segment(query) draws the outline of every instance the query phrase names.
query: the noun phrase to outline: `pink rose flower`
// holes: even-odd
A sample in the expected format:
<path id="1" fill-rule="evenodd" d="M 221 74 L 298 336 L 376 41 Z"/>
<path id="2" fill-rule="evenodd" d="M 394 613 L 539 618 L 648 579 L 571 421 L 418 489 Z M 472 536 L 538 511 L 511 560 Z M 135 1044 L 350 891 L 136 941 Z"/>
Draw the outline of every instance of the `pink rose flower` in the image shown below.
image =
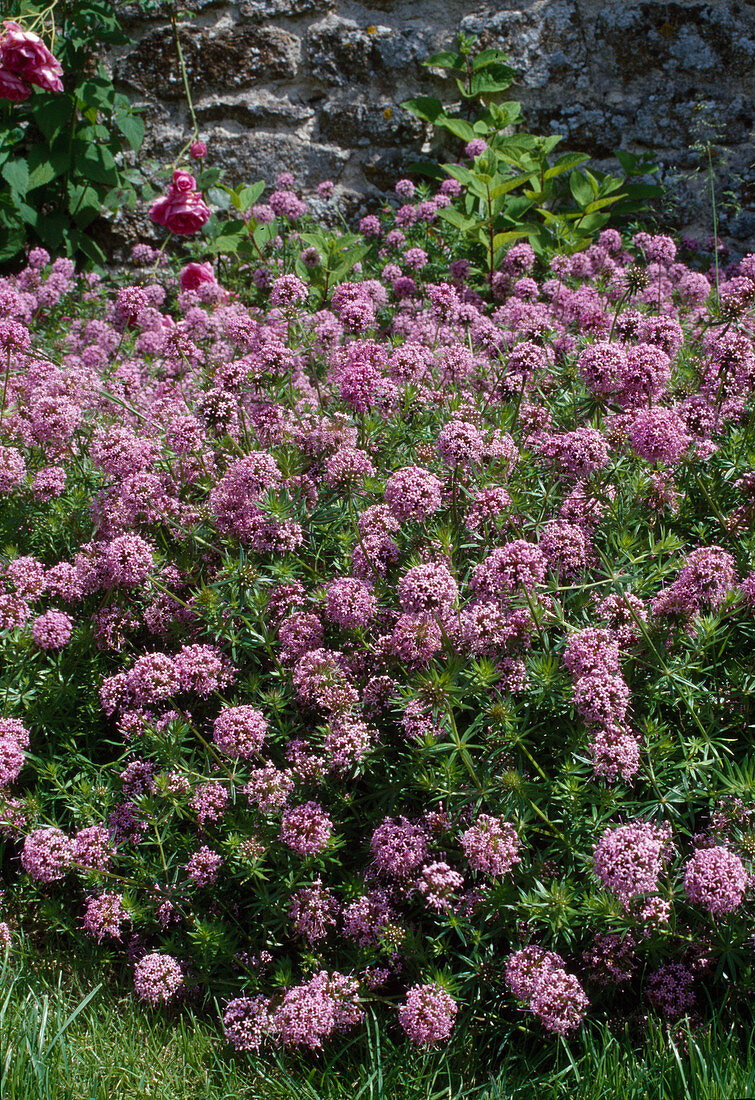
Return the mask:
<path id="1" fill-rule="evenodd" d="M 152 221 L 159 225 L 165 226 L 165 219 L 168 208 L 170 204 L 170 198 L 167 196 L 161 196 L 150 206 L 149 215 Z"/>
<path id="2" fill-rule="evenodd" d="M 190 262 L 181 270 L 179 278 L 180 284 L 182 290 L 191 291 L 195 290 L 201 285 L 215 282 L 215 276 L 211 264 L 207 263 L 202 264 L 195 262 Z"/>
<path id="3" fill-rule="evenodd" d="M 7 20 L 2 23 L 6 33 L 0 41 L 0 56 L 3 66 L 6 70 L 28 82 L 49 91 L 60 92 L 64 90 L 60 78 L 63 72 L 62 67 L 40 38 L 32 32 L 26 31 L 17 23 Z"/>
<path id="4" fill-rule="evenodd" d="M 197 140 L 192 143 L 189 152 L 191 157 L 195 159 L 201 159 L 205 157 L 207 153 L 207 146 L 203 141 Z"/>
<path id="5" fill-rule="evenodd" d="M 30 94 L 30 87 L 19 77 L 5 69 L 0 68 L 0 98 L 6 99 L 16 103 L 26 100 Z"/>
<path id="6" fill-rule="evenodd" d="M 177 194 L 175 193 L 187 194 L 196 190 L 196 181 L 194 176 L 189 173 L 182 170 L 175 170 L 173 176 L 169 189 L 169 193 Z"/>
<path id="7" fill-rule="evenodd" d="M 188 236 L 197 233 L 210 218 L 211 212 L 198 192 L 191 192 L 183 196 L 171 200 L 166 211 L 164 225 L 171 233 Z"/>
<path id="8" fill-rule="evenodd" d="M 210 211 L 199 192 L 195 191 L 196 183 L 195 178 L 187 172 L 176 169 L 166 195 L 159 198 L 151 205 L 149 213 L 152 221 L 167 228 L 172 233 L 189 236 L 198 232 L 211 216 Z"/>

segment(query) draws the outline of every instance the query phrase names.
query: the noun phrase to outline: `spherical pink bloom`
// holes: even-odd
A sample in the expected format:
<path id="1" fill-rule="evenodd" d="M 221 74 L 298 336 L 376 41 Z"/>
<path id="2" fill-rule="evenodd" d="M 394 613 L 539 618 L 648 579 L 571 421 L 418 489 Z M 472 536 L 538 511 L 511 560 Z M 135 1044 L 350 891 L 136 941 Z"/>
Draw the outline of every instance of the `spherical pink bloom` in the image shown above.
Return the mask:
<path id="1" fill-rule="evenodd" d="M 182 691 L 195 693 L 204 698 L 228 685 L 234 679 L 234 672 L 230 663 L 223 653 L 215 646 L 199 644 L 184 645 L 176 656 L 174 662 L 175 671 L 178 675 Z"/>
<path id="2" fill-rule="evenodd" d="M 452 420 L 441 431 L 438 437 L 438 450 L 446 464 L 453 467 L 477 463 L 481 460 L 484 448 L 484 441 L 480 432 L 473 424 L 459 420 Z"/>
<path id="3" fill-rule="evenodd" d="M 540 1019 L 546 1029 L 561 1034 L 578 1027 L 584 1017 L 589 1001 L 577 978 L 559 967 L 538 973 L 535 977 L 530 1002 L 530 1008 Z"/>
<path id="4" fill-rule="evenodd" d="M 715 917 L 720 917 L 737 910 L 743 899 L 750 879 L 739 857 L 721 845 L 709 848 L 697 850 L 685 866 L 684 879 L 685 890 L 692 903 L 705 909 Z"/>
<path id="5" fill-rule="evenodd" d="M 352 715 L 346 714 L 335 714 L 331 720 L 326 732 L 324 742 L 325 758 L 331 770 L 345 771 L 357 765 L 367 754 L 375 738 L 374 731 L 370 729 L 364 721 Z"/>
<path id="6" fill-rule="evenodd" d="M 273 1025 L 275 1033 L 286 1046 L 307 1046 L 313 1049 L 321 1049 L 323 1042 L 335 1031 L 346 1030 L 363 1019 L 364 1014 L 358 1004 L 358 986 L 356 981 L 334 972 L 320 971 L 305 983 L 287 990 L 274 1016 Z"/>
<path id="7" fill-rule="evenodd" d="M 127 676 L 126 688 L 137 701 L 148 705 L 168 698 L 179 691 L 181 687 L 181 681 L 173 658 L 165 653 L 156 652 L 144 654 L 137 659 Z"/>
<path id="8" fill-rule="evenodd" d="M 269 999 L 261 995 L 250 998 L 237 998 L 229 1002 L 223 1015 L 223 1023 L 225 1035 L 228 1041 L 236 1051 L 258 1051 L 266 1038 L 272 1035 L 273 1021 Z"/>
<path id="9" fill-rule="evenodd" d="M 35 84 L 47 91 L 60 92 L 64 90 L 61 78 L 63 68 L 38 35 L 23 29 L 18 23 L 7 20 L 2 23 L 6 33 L 0 39 L 0 58 L 4 69 L 31 84 Z"/>
<path id="10" fill-rule="evenodd" d="M 51 500 L 56 496 L 60 496 L 65 492 L 67 472 L 60 466 L 43 466 L 43 470 L 37 470 L 32 481 L 32 492 L 37 500 Z"/>
<path id="11" fill-rule="evenodd" d="M 19 719 L 0 717 L 0 739 L 15 742 L 23 749 L 28 749 L 30 741 L 28 730 Z"/>
<path id="12" fill-rule="evenodd" d="M 77 868 L 85 870 L 106 870 L 115 854 L 110 831 L 103 826 L 87 826 L 79 831 L 73 837 L 73 861 Z"/>
<path id="13" fill-rule="evenodd" d="M 134 990 L 138 998 L 154 1006 L 169 1003 L 184 987 L 184 975 L 180 965 L 173 956 L 150 952 L 137 962 L 134 969 Z"/>
<path id="14" fill-rule="evenodd" d="M 592 760 L 594 776 L 604 778 L 612 783 L 620 776 L 627 783 L 638 773 L 640 762 L 640 745 L 636 737 L 620 726 L 595 730 L 588 745 L 588 753 Z"/>
<path id="15" fill-rule="evenodd" d="M 44 593 L 46 586 L 45 569 L 41 562 L 32 556 L 22 555 L 9 562 L 6 572 L 7 577 L 13 584 L 18 594 L 25 598 L 36 598 Z"/>
<path id="16" fill-rule="evenodd" d="M 468 157 L 473 158 L 479 156 L 487 150 L 488 144 L 481 138 L 474 138 L 465 145 L 465 153 Z"/>
<path id="17" fill-rule="evenodd" d="M 292 895 L 289 915 L 295 931 L 307 940 L 310 945 L 324 939 L 335 926 L 340 907 L 332 892 L 322 885 L 322 881 L 318 878 L 308 887 L 301 889 Z"/>
<path id="18" fill-rule="evenodd" d="M 397 181 L 394 187 L 395 193 L 402 199 L 407 201 L 413 199 L 415 192 L 415 186 L 412 180 L 404 178 Z"/>
<path id="19" fill-rule="evenodd" d="M 290 771 L 281 771 L 272 764 L 267 764 L 263 767 L 251 770 L 249 780 L 243 789 L 246 796 L 252 804 L 257 806 L 261 812 L 267 814 L 281 809 L 286 803 L 294 789 L 294 779 Z"/>
<path id="20" fill-rule="evenodd" d="M 18 76 L 4 68 L 0 68 L 0 98 L 9 100 L 14 103 L 18 103 L 28 99 L 31 93 L 30 87 Z"/>
<path id="21" fill-rule="evenodd" d="M 359 225 L 360 232 L 366 237 L 376 237 L 380 236 L 381 230 L 381 225 L 379 219 L 373 215 L 367 215 L 360 220 Z"/>
<path id="22" fill-rule="evenodd" d="M 194 793 L 189 801 L 189 806 L 196 812 L 198 826 L 203 827 L 208 822 L 214 823 L 220 821 L 224 816 L 230 800 L 230 795 L 228 789 L 220 783 L 210 781 L 199 786 Z"/>
<path id="23" fill-rule="evenodd" d="M 335 188 L 334 182 L 330 180 L 322 180 L 317 187 L 318 195 L 325 200 L 329 200 L 333 195 Z"/>
<path id="24" fill-rule="evenodd" d="M 446 566 L 433 562 L 409 568 L 398 582 L 398 596 L 403 612 L 418 614 L 441 612 L 451 607 L 458 597 L 458 586 L 455 579 Z"/>
<path id="25" fill-rule="evenodd" d="M 35 644 L 42 650 L 55 650 L 63 648 L 70 640 L 73 632 L 73 622 L 69 616 L 59 610 L 49 610 L 32 622 L 32 634 Z"/>
<path id="26" fill-rule="evenodd" d="M 420 270 L 427 265 L 428 259 L 428 255 L 422 248 L 414 247 L 406 250 L 403 257 L 404 262 L 406 266 L 413 270 Z"/>
<path id="27" fill-rule="evenodd" d="M 213 740 L 220 750 L 230 756 L 235 756 L 249 760 L 253 759 L 260 753 L 267 731 L 267 722 L 263 713 L 250 705 L 242 705 L 223 709 L 215 721 L 213 727 Z"/>
<path id="28" fill-rule="evenodd" d="M 206 143 L 200 140 L 196 140 L 190 145 L 189 154 L 193 159 L 201 160 L 207 155 L 207 148 Z"/>
<path id="29" fill-rule="evenodd" d="M 575 708 L 585 722 L 607 727 L 620 724 L 624 721 L 630 700 L 629 688 L 621 676 L 613 675 L 606 671 L 596 671 L 580 677 L 573 684 L 573 695 Z"/>
<path id="30" fill-rule="evenodd" d="M 428 906 L 439 911 L 447 910 L 453 897 L 464 886 L 464 880 L 462 875 L 452 869 L 449 864 L 444 861 L 436 861 L 423 867 L 417 883 L 417 891 L 423 895 Z"/>
<path id="31" fill-rule="evenodd" d="M 127 585 L 135 585 L 145 580 L 155 564 L 151 546 L 147 541 L 135 534 L 126 534 L 115 538 L 105 545 L 103 553 L 103 564 L 111 582 Z"/>
<path id="32" fill-rule="evenodd" d="M 330 582 L 326 589 L 326 601 L 324 615 L 327 620 L 340 626 L 344 629 L 352 629 L 369 626 L 377 611 L 377 601 L 373 591 L 363 580 L 351 577 L 342 577 Z"/>
<path id="33" fill-rule="evenodd" d="M 530 945 L 515 952 L 505 962 L 505 981 L 513 996 L 525 1003 L 529 1003 L 535 988 L 535 983 L 541 976 L 563 968 L 563 958 L 536 945 Z"/>
<path id="34" fill-rule="evenodd" d="M 220 855 L 205 845 L 192 855 L 185 867 L 187 878 L 197 886 L 202 887 L 216 883 L 219 871 L 223 861 Z"/>
<path id="35" fill-rule="evenodd" d="M 691 441 L 681 418 L 675 410 L 656 405 L 652 408 L 639 410 L 633 418 L 628 431 L 629 440 L 636 453 L 650 462 L 674 465 L 688 449 Z"/>
<path id="36" fill-rule="evenodd" d="M 393 515 L 401 521 L 408 520 L 422 521 L 442 506 L 442 482 L 430 472 L 418 466 L 408 466 L 397 471 L 387 479 L 385 489 L 385 499 Z"/>
<path id="37" fill-rule="evenodd" d="M 122 926 L 128 919 L 128 913 L 123 904 L 123 897 L 115 893 L 105 893 L 99 896 L 88 899 L 83 921 L 84 929 L 100 943 L 105 937 L 120 940 L 122 932 Z"/>
<path id="38" fill-rule="evenodd" d="M 553 458 L 564 473 L 581 480 L 588 477 L 592 472 L 606 467 L 609 463 L 609 454 L 606 440 L 602 432 L 592 427 L 582 427 L 573 431 L 547 437 L 540 444 L 541 453 Z"/>
<path id="39" fill-rule="evenodd" d="M 10 493 L 23 483 L 26 473 L 26 465 L 23 457 L 16 448 L 0 446 L 0 493 Z"/>
<path id="40" fill-rule="evenodd" d="M 423 829 L 402 816 L 397 821 L 387 817 L 373 832 L 370 845 L 375 863 L 380 870 L 395 878 L 402 880 L 413 876 L 424 862 L 428 853 L 427 835 Z"/>
<path id="41" fill-rule="evenodd" d="M 474 824 L 462 834 L 460 842 L 463 850 L 472 868 L 476 871 L 495 877 L 499 877 L 509 872 L 513 866 L 521 861 L 518 855 L 519 841 L 515 827 L 502 819 L 481 813 Z"/>
<path id="42" fill-rule="evenodd" d="M 566 577 L 575 577 L 587 567 L 590 550 L 589 539 L 583 527 L 568 523 L 561 519 L 549 520 L 543 527 L 540 536 L 540 545 L 554 571 Z"/>
<path id="43" fill-rule="evenodd" d="M 21 866 L 35 880 L 47 883 L 63 879 L 74 861 L 74 842 L 57 827 L 41 827 L 26 835 L 21 855 Z"/>
<path id="44" fill-rule="evenodd" d="M 604 887 L 625 903 L 634 896 L 656 892 L 658 885 L 658 880 L 670 842 L 670 830 L 668 826 L 657 827 L 648 822 L 640 822 L 617 827 L 605 832 L 596 848 L 593 861 L 596 875 Z"/>
<path id="45" fill-rule="evenodd" d="M 622 391 L 619 397 L 620 403 L 625 406 L 641 406 L 647 404 L 649 399 L 658 399 L 665 391 L 671 378 L 671 365 L 669 357 L 660 347 L 647 343 L 639 343 L 627 348 L 625 364 L 622 373 Z"/>
<path id="46" fill-rule="evenodd" d="M 398 1010 L 399 1023 L 411 1041 L 418 1046 L 430 1046 L 448 1039 L 452 1031 L 458 1007 L 453 998 L 435 982 L 422 985 L 416 985 L 408 989 L 405 1003 Z"/>
<path id="47" fill-rule="evenodd" d="M 442 636 L 437 618 L 422 614 L 403 614 L 397 619 L 390 637 L 390 649 L 401 660 L 409 664 L 426 664 L 442 648 Z"/>
<path id="48" fill-rule="evenodd" d="M 618 391 L 622 385 L 623 374 L 626 367 L 626 352 L 623 346 L 611 341 L 597 341 L 580 352 L 577 361 L 577 367 L 591 392 L 601 395 L 609 395 Z"/>
<path id="49" fill-rule="evenodd" d="M 0 742 L 0 788 L 6 787 L 17 779 L 24 765 L 25 755 L 18 741 L 10 737 L 1 737 Z"/>
<path id="50" fill-rule="evenodd" d="M 607 629 L 588 627 L 571 634 L 564 649 L 563 658 L 564 664 L 573 678 L 577 679 L 585 675 L 599 672 L 618 673 L 619 667 L 619 653 L 617 641 Z"/>
<path id="51" fill-rule="evenodd" d="M 495 550 L 473 569 L 471 585 L 474 590 L 493 597 L 497 597 L 514 593 L 520 586 L 531 592 L 535 586 L 544 580 L 547 570 L 547 559 L 539 547 L 523 540 L 515 540 Z"/>
<path id="52" fill-rule="evenodd" d="M 487 527 L 492 531 L 500 531 L 502 527 L 500 520 L 512 511 L 512 501 L 508 491 L 501 486 L 491 486 L 477 492 L 473 498 L 464 519 L 464 524 L 469 530 L 474 531 Z"/>
<path id="53" fill-rule="evenodd" d="M 310 801 L 299 806 L 286 810 L 282 817 L 280 839 L 293 850 L 302 855 L 317 855 L 326 848 L 332 835 L 332 820 L 317 802 Z"/>
<path id="54" fill-rule="evenodd" d="M 273 282 L 270 295 L 270 302 L 272 306 L 286 308 L 290 308 L 308 300 L 309 290 L 306 284 L 295 275 L 282 275 Z"/>
<path id="55" fill-rule="evenodd" d="M 182 290 L 189 291 L 197 290 L 201 286 L 207 284 L 212 284 L 216 282 L 215 276 L 212 266 L 209 262 L 205 263 L 191 262 L 182 268 L 179 277 L 179 282 Z"/>

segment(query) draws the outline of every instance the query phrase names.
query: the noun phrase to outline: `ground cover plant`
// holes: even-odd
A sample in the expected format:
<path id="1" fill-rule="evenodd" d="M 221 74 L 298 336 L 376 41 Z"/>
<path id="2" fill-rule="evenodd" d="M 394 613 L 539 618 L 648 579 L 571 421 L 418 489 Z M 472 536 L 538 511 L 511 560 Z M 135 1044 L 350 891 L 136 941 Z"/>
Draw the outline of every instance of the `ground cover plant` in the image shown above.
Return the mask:
<path id="1" fill-rule="evenodd" d="M 751 694 L 755 629 L 754 255 L 728 266 L 683 263 L 671 237 L 639 231 L 626 238 L 599 219 L 566 255 L 521 240 L 488 244 L 466 224 L 499 163 L 474 139 L 439 183 L 396 182 L 394 201 L 351 231 L 328 228 L 311 217 L 293 176 L 224 193 L 238 218 L 221 220 L 184 164 L 149 210 L 165 245 L 137 244 L 127 275 L 108 279 L 35 247 L 18 273 L 0 279 L 0 768 L 5 945 L 18 925 L 35 939 L 97 944 L 103 959 L 127 969 L 136 1000 L 157 1011 L 211 1014 L 236 1052 L 297 1051 L 314 1062 L 376 1029 L 425 1053 L 467 1034 L 494 1064 L 512 1033 L 553 1043 L 596 1027 L 641 1033 L 651 1014 L 688 1046 L 689 1028 L 741 1029 L 753 994 L 752 863 L 755 852 Z M 0 42 L 4 64 L 21 48 L 52 64 L 14 23 Z M 191 263 L 166 260 L 177 239 L 186 239 Z M 197 138 L 186 151 L 199 163 L 208 151 Z"/>

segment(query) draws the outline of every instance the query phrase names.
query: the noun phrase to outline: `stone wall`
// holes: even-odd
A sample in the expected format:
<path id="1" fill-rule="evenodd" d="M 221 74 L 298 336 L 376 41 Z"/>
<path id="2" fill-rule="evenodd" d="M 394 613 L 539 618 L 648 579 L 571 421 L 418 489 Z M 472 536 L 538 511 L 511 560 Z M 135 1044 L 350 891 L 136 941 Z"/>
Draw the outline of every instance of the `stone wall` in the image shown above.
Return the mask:
<path id="1" fill-rule="evenodd" d="M 231 180 L 273 179 L 279 171 L 290 170 L 306 188 L 331 177 L 359 206 L 389 186 L 426 143 L 425 127 L 398 106 L 403 99 L 423 93 L 450 99 L 450 87 L 420 65 L 437 48 L 449 48 L 459 30 L 479 36 L 479 44 L 505 49 L 520 73 L 509 97 L 521 99 L 531 131 L 562 133 L 571 148 L 583 149 L 607 164 L 613 148 L 656 151 L 676 205 L 677 224 L 710 233 L 711 217 L 702 153 L 692 146 L 709 137 L 713 142 L 723 229 L 739 251 L 755 247 L 755 194 L 753 120 L 755 112 L 755 0 L 411 0 L 179 0 L 178 26 L 201 133 L 211 149 L 211 162 L 225 165 Z M 133 3 L 117 3 L 123 26 L 135 42 L 117 52 L 112 63 L 119 83 L 147 110 L 147 153 L 168 161 L 191 131 L 170 21 L 170 5 L 160 0 L 147 15 Z"/>

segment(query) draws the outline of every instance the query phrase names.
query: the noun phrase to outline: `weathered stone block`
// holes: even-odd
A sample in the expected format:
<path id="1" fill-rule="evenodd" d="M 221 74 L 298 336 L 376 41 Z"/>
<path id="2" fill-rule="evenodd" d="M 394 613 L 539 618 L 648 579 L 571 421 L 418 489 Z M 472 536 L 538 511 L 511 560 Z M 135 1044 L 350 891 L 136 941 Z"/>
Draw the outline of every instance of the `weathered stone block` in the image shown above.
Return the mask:
<path id="1" fill-rule="evenodd" d="M 262 81 L 294 79 L 297 71 L 300 53 L 300 39 L 288 31 L 277 27 L 261 28 L 248 26 L 205 28 L 183 25 L 179 30 L 181 44 L 190 84 L 195 94 L 214 89 L 231 89 L 252 85 Z M 147 32 L 134 50 L 121 59 L 116 68 L 118 78 L 143 91 L 164 99 L 180 99 L 184 93 L 174 37 L 171 28 L 160 28 Z"/>
<path id="2" fill-rule="evenodd" d="M 242 0 L 239 4 L 239 11 L 243 19 L 256 21 L 278 17 L 292 17 L 304 15 L 319 15 L 333 11 L 336 5 L 336 0 Z"/>

